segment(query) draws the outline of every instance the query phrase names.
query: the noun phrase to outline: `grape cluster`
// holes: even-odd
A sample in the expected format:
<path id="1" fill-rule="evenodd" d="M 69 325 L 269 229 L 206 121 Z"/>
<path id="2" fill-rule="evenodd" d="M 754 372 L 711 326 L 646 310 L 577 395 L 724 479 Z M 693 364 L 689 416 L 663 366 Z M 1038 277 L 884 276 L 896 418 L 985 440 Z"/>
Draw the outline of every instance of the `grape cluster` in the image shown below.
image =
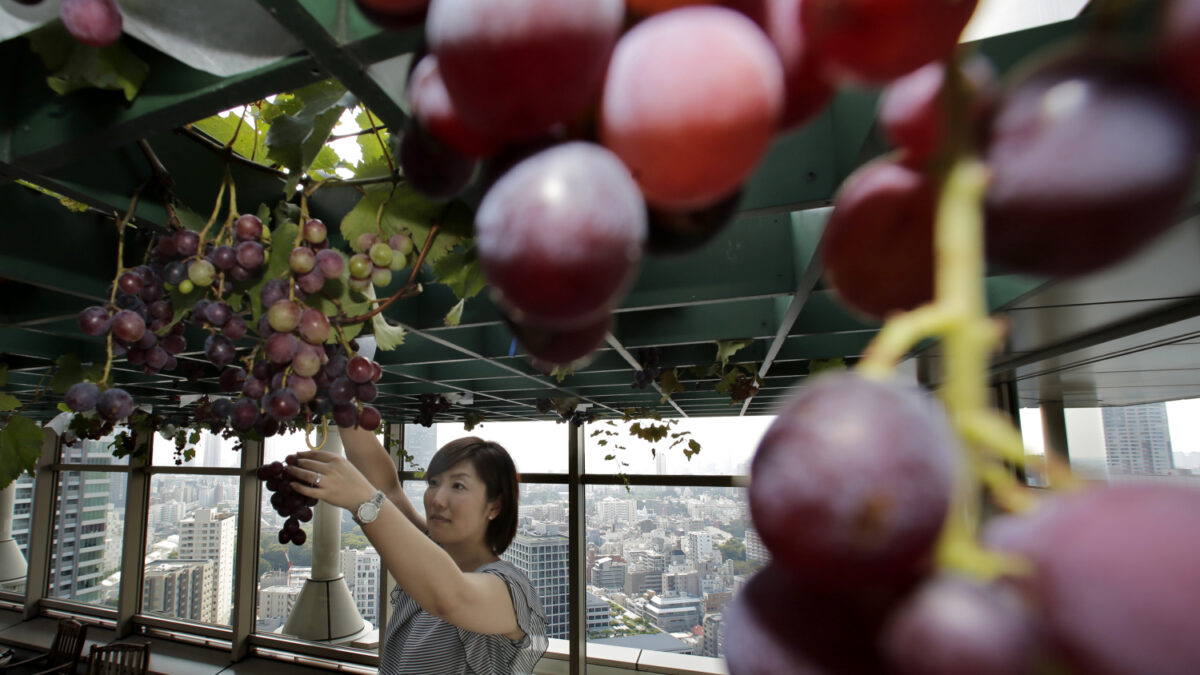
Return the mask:
<path id="1" fill-rule="evenodd" d="M 95 337 L 112 336 L 114 354 L 126 356 L 131 365 L 140 366 L 149 374 L 174 370 L 177 365 L 176 356 L 186 348 L 182 326 L 169 324 L 175 313 L 167 296 L 168 292 L 158 266 L 142 265 L 124 271 L 118 276 L 112 304 L 105 306 L 97 305 L 84 308 L 77 317 L 77 324 L 83 334 Z"/>
<path id="2" fill-rule="evenodd" d="M 296 288 L 305 294 L 317 293 L 322 290 L 328 280 L 340 279 L 345 269 L 345 261 L 342 255 L 329 247 L 327 226 L 319 219 L 308 219 L 303 226 L 299 243 L 289 254 L 289 268 Z"/>
<path id="3" fill-rule="evenodd" d="M 408 235 L 401 233 L 393 234 L 388 241 L 383 241 L 374 233 L 367 232 L 360 235 L 353 244 L 355 254 L 350 257 L 348 265 L 350 276 L 349 283 L 351 288 L 364 293 L 372 285 L 382 288 L 392 284 L 392 272 L 403 269 L 407 263 L 407 257 L 413 252 L 413 242 Z"/>
<path id="4" fill-rule="evenodd" d="M 419 408 L 418 413 L 414 420 L 415 423 L 427 427 L 431 427 L 434 422 L 435 415 L 448 411 L 451 407 L 451 403 L 442 396 L 438 394 L 423 394 L 419 396 Z"/>
<path id="5" fill-rule="evenodd" d="M 647 349 L 638 349 L 637 359 L 643 368 L 636 372 L 634 381 L 630 387 L 637 389 L 644 389 L 651 384 L 657 381 L 662 372 L 661 361 L 661 349 L 656 347 Z"/>
<path id="6" fill-rule="evenodd" d="M 301 495 L 292 488 L 293 479 L 286 472 L 284 463 L 276 461 L 260 467 L 257 471 L 258 478 L 264 481 L 267 489 L 273 493 L 270 500 L 272 505 L 280 516 L 286 518 L 278 536 L 280 544 L 291 543 L 301 547 L 306 541 L 307 535 L 300 525 L 313 519 L 313 507 L 317 506 L 318 500 Z M 288 456 L 288 464 L 295 464 L 295 455 Z"/>

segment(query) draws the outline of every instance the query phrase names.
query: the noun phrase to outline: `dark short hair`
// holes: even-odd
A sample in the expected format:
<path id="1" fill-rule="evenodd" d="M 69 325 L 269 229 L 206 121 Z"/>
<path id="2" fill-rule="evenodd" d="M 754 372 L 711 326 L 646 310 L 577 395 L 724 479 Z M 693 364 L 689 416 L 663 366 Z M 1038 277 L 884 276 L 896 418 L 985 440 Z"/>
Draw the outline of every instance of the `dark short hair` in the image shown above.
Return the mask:
<path id="1" fill-rule="evenodd" d="M 489 522 L 485 537 L 494 554 L 500 555 L 508 548 L 516 534 L 518 518 L 518 487 L 519 477 L 509 453 L 499 444 L 472 436 L 454 440 L 441 447 L 430 461 L 426 476 L 427 480 L 440 474 L 464 460 L 470 460 L 486 487 L 486 496 L 488 503 L 499 496 L 501 509 L 497 516 Z"/>

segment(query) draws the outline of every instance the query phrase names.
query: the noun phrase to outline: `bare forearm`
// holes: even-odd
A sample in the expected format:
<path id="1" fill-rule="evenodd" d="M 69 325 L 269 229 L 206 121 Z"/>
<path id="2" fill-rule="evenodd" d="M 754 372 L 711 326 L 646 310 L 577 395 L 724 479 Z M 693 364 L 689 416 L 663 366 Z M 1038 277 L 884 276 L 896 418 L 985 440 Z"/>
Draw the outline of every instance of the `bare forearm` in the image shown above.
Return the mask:
<path id="1" fill-rule="evenodd" d="M 339 427 L 347 459 L 378 489 L 422 532 L 427 531 L 427 525 L 423 516 L 419 513 L 403 491 L 394 463 L 374 433 L 358 427 L 349 428 Z"/>
<path id="2" fill-rule="evenodd" d="M 463 585 L 464 575 L 450 556 L 401 512 L 397 505 L 385 503 L 376 520 L 361 528 L 379 554 L 383 565 L 405 591 L 419 606 L 433 614 L 443 616 L 448 605 Z"/>

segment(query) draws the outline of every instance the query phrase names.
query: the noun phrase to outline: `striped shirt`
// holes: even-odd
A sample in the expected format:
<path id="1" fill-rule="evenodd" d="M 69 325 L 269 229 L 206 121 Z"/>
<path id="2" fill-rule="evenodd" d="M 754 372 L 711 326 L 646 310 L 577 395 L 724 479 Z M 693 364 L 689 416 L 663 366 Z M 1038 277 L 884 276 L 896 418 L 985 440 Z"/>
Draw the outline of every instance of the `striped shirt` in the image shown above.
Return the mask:
<path id="1" fill-rule="evenodd" d="M 385 631 L 379 675 L 529 675 L 547 648 L 546 617 L 535 590 L 525 574 L 508 561 L 499 560 L 482 566 L 476 572 L 493 574 L 503 579 L 508 587 L 518 625 L 526 636 L 516 642 L 503 635 L 487 635 L 466 631 L 426 612 L 399 586 L 392 591 L 393 615 Z"/>

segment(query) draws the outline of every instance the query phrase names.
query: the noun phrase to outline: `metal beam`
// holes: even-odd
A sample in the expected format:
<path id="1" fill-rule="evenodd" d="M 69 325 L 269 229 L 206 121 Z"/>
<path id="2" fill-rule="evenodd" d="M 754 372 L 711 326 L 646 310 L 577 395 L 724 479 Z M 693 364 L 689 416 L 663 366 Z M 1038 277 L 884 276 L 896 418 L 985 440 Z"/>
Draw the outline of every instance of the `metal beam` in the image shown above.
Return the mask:
<path id="1" fill-rule="evenodd" d="M 621 344 L 619 340 L 611 333 L 606 333 L 605 340 L 616 352 L 632 366 L 635 371 L 642 371 L 644 368 L 633 355 L 628 352 Z M 683 417 L 688 417 L 687 413 L 678 405 L 672 397 L 668 396 L 664 397 L 679 414 Z M 650 383 L 656 392 L 663 397 L 662 389 L 659 382 L 655 381 Z"/>

